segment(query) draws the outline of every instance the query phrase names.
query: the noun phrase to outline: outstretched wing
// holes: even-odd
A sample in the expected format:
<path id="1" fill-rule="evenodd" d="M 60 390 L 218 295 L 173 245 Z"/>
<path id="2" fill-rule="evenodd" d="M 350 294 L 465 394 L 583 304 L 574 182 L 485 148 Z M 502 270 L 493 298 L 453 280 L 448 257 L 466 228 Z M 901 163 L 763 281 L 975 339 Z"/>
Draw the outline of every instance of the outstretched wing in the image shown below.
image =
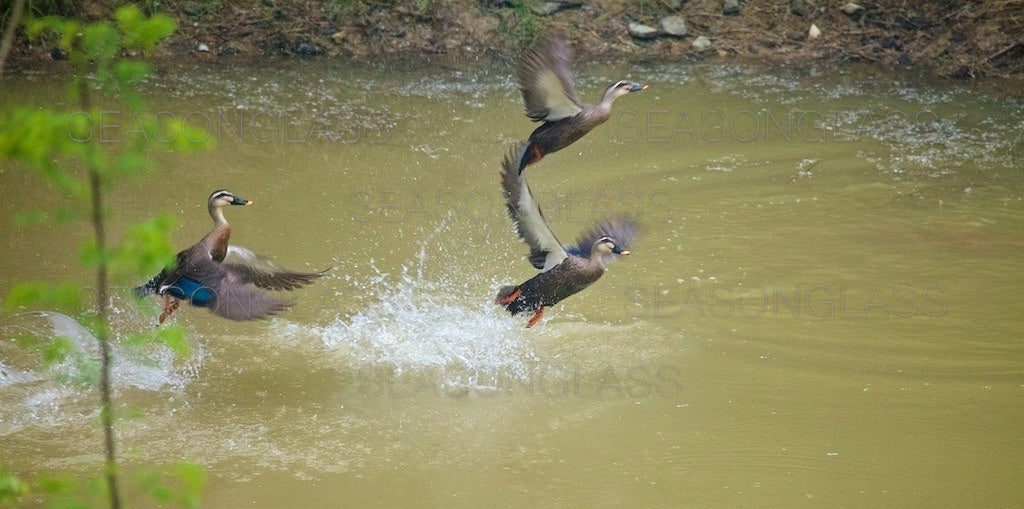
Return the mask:
<path id="1" fill-rule="evenodd" d="M 590 227 L 579 237 L 574 245 L 566 246 L 566 250 L 569 254 L 586 258 L 590 257 L 593 245 L 602 237 L 610 237 L 621 250 L 629 250 L 636 239 L 639 229 L 636 221 L 626 215 L 602 221 Z M 617 259 L 618 255 L 610 254 L 603 257 L 603 263 L 609 263 Z"/>
<path id="2" fill-rule="evenodd" d="M 582 108 L 575 86 L 575 79 L 569 47 L 562 38 L 550 36 L 544 39 L 520 60 L 517 71 L 518 84 L 523 97 L 526 115 L 535 121 L 554 121 L 573 116 L 580 112 Z"/>
<path id="3" fill-rule="evenodd" d="M 159 292 L 185 300 L 196 306 L 208 308 L 217 315 L 234 320 L 251 320 L 261 318 L 281 311 L 289 307 L 286 303 L 262 292 L 252 286 L 246 284 L 241 275 L 234 272 L 227 267 L 210 259 L 195 261 L 182 269 L 182 275 L 160 288 Z"/>
<path id="4" fill-rule="evenodd" d="M 568 256 L 565 250 L 546 223 L 542 213 L 529 188 L 524 175 L 519 174 L 518 165 L 525 152 L 526 144 L 520 144 L 509 151 L 502 164 L 502 185 L 509 215 L 514 222 L 519 236 L 530 248 L 529 260 L 534 267 L 546 271 L 559 264 Z"/>
<path id="5" fill-rule="evenodd" d="M 225 318 L 242 321 L 262 318 L 284 310 L 288 307 L 286 303 L 276 298 L 263 293 L 250 286 L 244 285 L 238 280 L 233 280 L 229 278 L 220 282 L 216 289 L 216 295 L 209 308 L 216 314 Z"/>
<path id="6" fill-rule="evenodd" d="M 303 286 L 325 275 L 328 269 L 317 272 L 298 272 L 285 269 L 243 247 L 233 245 L 228 248 L 223 264 L 226 268 L 240 277 L 242 282 L 255 285 L 261 288 L 272 290 L 292 290 Z"/>

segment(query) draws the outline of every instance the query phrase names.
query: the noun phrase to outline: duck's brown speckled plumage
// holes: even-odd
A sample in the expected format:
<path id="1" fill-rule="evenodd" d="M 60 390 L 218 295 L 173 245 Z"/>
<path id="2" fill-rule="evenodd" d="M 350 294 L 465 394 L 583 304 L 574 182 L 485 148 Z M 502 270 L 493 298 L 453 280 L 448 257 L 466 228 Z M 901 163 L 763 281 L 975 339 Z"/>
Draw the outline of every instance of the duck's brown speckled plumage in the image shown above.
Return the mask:
<path id="1" fill-rule="evenodd" d="M 551 307 L 566 298 L 582 291 L 598 280 L 605 272 L 605 266 L 591 263 L 588 259 L 569 256 L 560 264 L 545 272 L 541 272 L 520 285 L 503 287 L 499 292 L 499 298 L 506 297 L 519 289 L 520 295 L 505 306 L 513 316 L 525 311 L 534 312 L 543 307 Z"/>
<path id="2" fill-rule="evenodd" d="M 543 310 L 585 289 L 601 278 L 605 271 L 605 263 L 612 261 L 620 254 L 628 254 L 628 247 L 634 240 L 636 233 L 636 223 L 625 217 L 601 222 L 588 229 L 575 245 L 563 246 L 548 227 L 523 175 L 517 169 L 528 145 L 522 144 L 507 155 L 503 162 L 501 177 L 503 192 L 508 210 L 520 237 L 530 248 L 528 259 L 534 267 L 543 271 L 520 285 L 505 286 L 499 289 L 496 301 L 514 315 L 527 311 L 535 313 L 527 327 L 534 325 L 542 315 Z"/>
<path id="3" fill-rule="evenodd" d="M 584 104 L 578 97 L 569 47 L 560 36 L 548 36 L 543 39 L 520 60 L 517 70 L 518 85 L 523 97 L 525 113 L 534 121 L 543 122 L 529 137 L 526 154 L 520 161 L 519 173 L 526 166 L 535 163 L 548 154 L 567 147 L 610 118 L 612 102 L 620 96 L 647 88 L 637 83 L 620 81 L 610 86 L 598 104 Z"/>

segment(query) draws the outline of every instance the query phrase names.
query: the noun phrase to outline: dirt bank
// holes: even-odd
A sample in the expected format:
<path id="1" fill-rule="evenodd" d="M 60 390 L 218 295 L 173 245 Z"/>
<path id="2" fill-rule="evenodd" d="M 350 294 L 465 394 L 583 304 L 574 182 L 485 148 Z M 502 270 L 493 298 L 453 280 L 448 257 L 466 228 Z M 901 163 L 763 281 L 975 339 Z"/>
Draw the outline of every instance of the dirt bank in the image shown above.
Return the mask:
<path id="1" fill-rule="evenodd" d="M 986 76 L 1024 77 L 1024 0 L 952 1 L 863 0 L 856 3 L 828 0 L 749 0 L 734 7 L 720 0 L 541 1 L 521 0 L 415 0 L 392 2 L 365 0 L 312 1 L 308 0 L 262 0 L 251 2 L 207 0 L 144 2 L 179 20 L 179 31 L 163 49 L 166 56 L 212 59 L 277 57 L 332 58 L 365 61 L 388 59 L 429 59 L 449 61 L 485 58 L 513 58 L 546 30 L 561 30 L 570 38 L 580 60 L 613 60 L 626 59 L 656 61 L 716 58 L 751 58 L 776 62 L 825 61 L 867 61 L 890 67 L 922 67 L 952 78 L 974 78 Z M 116 2 L 94 0 L 63 7 L 63 15 L 90 18 L 107 16 Z M 33 46 L 21 38 L 16 55 L 21 59 L 50 54 L 45 44 Z M 674 32 L 686 31 L 681 37 L 663 33 L 662 21 L 676 15 Z M 656 30 L 640 37 L 641 24 Z M 813 24 L 821 33 L 815 38 L 808 34 Z"/>

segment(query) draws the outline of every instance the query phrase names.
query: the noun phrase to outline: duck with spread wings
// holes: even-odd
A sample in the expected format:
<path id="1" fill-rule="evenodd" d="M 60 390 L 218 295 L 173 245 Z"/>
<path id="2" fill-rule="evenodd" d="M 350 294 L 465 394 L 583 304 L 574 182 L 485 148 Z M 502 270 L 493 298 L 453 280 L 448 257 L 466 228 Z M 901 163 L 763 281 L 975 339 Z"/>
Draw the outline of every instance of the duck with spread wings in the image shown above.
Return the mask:
<path id="1" fill-rule="evenodd" d="M 615 260 L 621 255 L 626 255 L 637 234 L 637 225 L 631 218 L 623 217 L 602 221 L 587 229 L 573 245 L 562 245 L 547 224 L 540 209 L 531 192 L 525 178 L 518 170 L 521 158 L 526 155 L 527 145 L 522 144 L 511 151 L 505 158 L 502 165 L 501 180 L 508 211 L 520 237 L 530 248 L 529 261 L 540 273 L 520 285 L 503 286 L 498 293 L 495 304 L 503 306 L 513 315 L 523 312 L 533 312 L 526 328 L 534 326 L 542 317 L 545 309 L 589 287 L 604 274 L 606 264 Z"/>
<path id="2" fill-rule="evenodd" d="M 309 272 L 298 272 L 285 269 L 243 247 L 229 244 L 231 229 L 223 214 L 223 209 L 228 206 L 251 205 L 251 201 L 240 198 L 225 189 L 212 192 L 208 202 L 208 211 L 214 222 L 214 228 L 196 244 L 178 253 L 173 263 L 149 281 L 135 289 L 137 295 L 159 294 L 164 298 L 164 309 L 158 320 L 162 324 L 178 307 L 180 301 L 184 300 L 195 306 L 207 308 L 217 315 L 234 320 L 250 320 L 264 317 L 287 309 L 287 303 L 260 290 L 292 290 L 303 286 L 323 276 L 327 271 Z"/>
<path id="3" fill-rule="evenodd" d="M 525 113 L 531 120 L 543 123 L 533 131 L 529 138 L 525 156 L 521 160 L 517 171 L 521 173 L 526 166 L 536 163 L 546 155 L 567 147 L 610 118 L 612 103 L 618 98 L 628 94 L 646 89 L 646 85 L 628 81 L 618 81 L 606 89 L 600 102 L 596 104 L 586 104 L 581 101 L 577 93 L 570 49 L 563 38 L 556 36 L 547 36 L 520 60 L 517 71 L 518 85 L 523 97 Z"/>

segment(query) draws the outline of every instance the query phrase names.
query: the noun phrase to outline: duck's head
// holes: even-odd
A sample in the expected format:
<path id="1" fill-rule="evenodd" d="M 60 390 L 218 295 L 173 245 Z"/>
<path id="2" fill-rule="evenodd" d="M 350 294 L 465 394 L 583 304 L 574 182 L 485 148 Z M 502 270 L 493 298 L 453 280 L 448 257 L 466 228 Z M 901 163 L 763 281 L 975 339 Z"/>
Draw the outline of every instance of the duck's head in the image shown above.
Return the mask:
<path id="1" fill-rule="evenodd" d="M 641 91 L 649 87 L 640 83 L 625 81 L 618 81 L 606 90 L 603 99 L 610 102 L 629 93 Z"/>
<path id="2" fill-rule="evenodd" d="M 628 255 L 630 251 L 621 249 L 621 248 L 613 238 L 607 236 L 603 236 L 596 240 L 592 248 L 591 256 L 600 258 L 604 256 L 613 254 L 618 255 Z"/>
<path id="3" fill-rule="evenodd" d="M 213 192 L 209 198 L 208 205 L 211 210 L 218 209 L 231 205 L 250 205 L 254 202 L 243 199 L 236 196 L 230 191 L 221 189 Z"/>

